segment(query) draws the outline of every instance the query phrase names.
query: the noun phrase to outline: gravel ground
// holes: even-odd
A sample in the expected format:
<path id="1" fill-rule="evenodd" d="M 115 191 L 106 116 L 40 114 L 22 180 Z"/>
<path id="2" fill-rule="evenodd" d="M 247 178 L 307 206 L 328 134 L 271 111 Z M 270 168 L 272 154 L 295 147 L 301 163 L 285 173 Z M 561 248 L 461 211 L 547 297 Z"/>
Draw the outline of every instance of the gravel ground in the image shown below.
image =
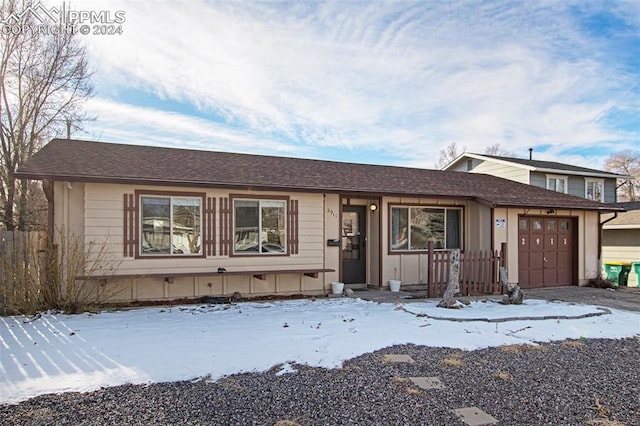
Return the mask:
<path id="1" fill-rule="evenodd" d="M 283 369 L 279 367 L 263 373 L 251 373 L 229 376 L 214 382 L 208 379 L 141 386 L 125 385 L 87 393 L 70 393 L 40 396 L 16 405 L 0 405 L 0 425 L 147 425 L 170 424 L 230 425 L 464 425 L 452 409 L 475 406 L 495 417 L 500 425 L 640 425 L 640 337 L 620 340 L 597 339 L 551 343 L 538 346 L 510 346 L 473 351 L 406 345 L 389 347 L 347 361 L 341 369 L 326 369 L 295 365 L 296 373 L 276 374 Z M 443 389 L 421 390 L 406 378 L 436 375 L 444 385 Z M 414 364 L 385 362 L 384 354 L 407 354 L 415 360 Z"/>

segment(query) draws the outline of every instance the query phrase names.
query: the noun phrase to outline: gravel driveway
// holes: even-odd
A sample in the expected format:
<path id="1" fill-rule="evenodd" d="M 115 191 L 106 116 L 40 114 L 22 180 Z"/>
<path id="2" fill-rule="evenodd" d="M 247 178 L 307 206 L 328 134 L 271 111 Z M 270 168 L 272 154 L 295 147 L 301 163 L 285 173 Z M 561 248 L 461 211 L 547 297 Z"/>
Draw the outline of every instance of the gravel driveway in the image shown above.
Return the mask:
<path id="1" fill-rule="evenodd" d="M 84 394 L 70 393 L 37 397 L 16 405 L 0 406 L 0 425 L 154 425 L 163 424 L 230 425 L 465 425 L 452 410 L 475 406 L 497 419 L 499 425 L 640 425 L 640 337 L 621 340 L 598 339 L 560 342 L 533 347 L 511 346 L 466 352 L 457 350 L 406 345 L 390 347 L 347 361 L 342 369 L 331 370 L 294 365 L 295 372 L 280 374 L 288 369 L 277 368 L 261 374 L 244 374 L 229 376 L 216 382 L 205 380 L 137 386 L 118 386 Z M 422 390 L 410 381 L 408 377 L 438 377 L 443 385 L 442 389 Z M 385 361 L 386 354 L 410 355 L 414 363 L 398 363 Z"/>
<path id="2" fill-rule="evenodd" d="M 0 405 L 0 424 L 5 425 L 280 425 L 466 425 L 453 410 L 473 406 L 493 417 L 499 425 L 640 425 L 640 337 L 621 340 L 589 339 L 542 344 L 538 346 L 509 346 L 470 351 L 407 345 L 389 347 L 346 361 L 343 368 L 331 370 L 297 365 L 277 367 L 268 372 L 233 375 L 214 382 L 206 379 L 189 382 L 162 383 L 144 386 L 124 385 L 83 394 L 73 393 L 40 396 L 16 405 Z M 530 297 L 553 299 L 640 310 L 640 293 L 626 298 L 623 293 L 597 289 L 572 288 L 531 291 Z M 443 388 L 424 390 L 414 384 L 409 377 L 436 377 Z M 408 355 L 413 363 L 389 362 L 385 357 L 391 354 Z"/>

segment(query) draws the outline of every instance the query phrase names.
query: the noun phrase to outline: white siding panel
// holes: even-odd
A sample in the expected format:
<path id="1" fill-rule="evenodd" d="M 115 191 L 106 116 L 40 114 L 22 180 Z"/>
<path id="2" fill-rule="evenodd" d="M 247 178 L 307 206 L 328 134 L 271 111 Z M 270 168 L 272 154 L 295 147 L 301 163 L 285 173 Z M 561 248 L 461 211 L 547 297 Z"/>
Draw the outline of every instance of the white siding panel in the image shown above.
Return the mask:
<path id="1" fill-rule="evenodd" d="M 481 173 L 495 176 L 514 181 L 526 184 L 529 184 L 529 170 L 505 164 L 488 161 L 485 161 L 473 169 L 472 173 Z"/>

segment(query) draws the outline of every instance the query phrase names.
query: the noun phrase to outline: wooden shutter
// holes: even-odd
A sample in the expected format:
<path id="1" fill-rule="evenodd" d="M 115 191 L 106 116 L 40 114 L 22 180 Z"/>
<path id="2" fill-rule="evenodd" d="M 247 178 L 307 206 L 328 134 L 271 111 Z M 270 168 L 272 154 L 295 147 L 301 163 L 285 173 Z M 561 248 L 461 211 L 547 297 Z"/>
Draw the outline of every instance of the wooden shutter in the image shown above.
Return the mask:
<path id="1" fill-rule="evenodd" d="M 289 254 L 298 254 L 298 200 L 289 200 L 288 204 L 287 219 L 287 244 L 289 248 Z"/>
<path id="2" fill-rule="evenodd" d="M 139 241 L 139 232 L 138 225 L 139 221 L 138 198 L 133 194 L 124 194 L 124 210 L 123 214 L 124 218 L 123 237 L 124 244 L 123 251 L 124 257 L 135 257 L 137 253 Z"/>
<path id="3" fill-rule="evenodd" d="M 219 202 L 220 220 L 220 255 L 229 255 L 231 251 L 232 241 L 232 219 L 230 202 L 229 198 L 220 198 Z"/>
<path id="4" fill-rule="evenodd" d="M 206 256 L 215 256 L 216 254 L 215 244 L 216 238 L 215 220 L 216 204 L 216 197 L 207 197 L 205 201 L 204 212 L 204 223 L 203 248 Z"/>

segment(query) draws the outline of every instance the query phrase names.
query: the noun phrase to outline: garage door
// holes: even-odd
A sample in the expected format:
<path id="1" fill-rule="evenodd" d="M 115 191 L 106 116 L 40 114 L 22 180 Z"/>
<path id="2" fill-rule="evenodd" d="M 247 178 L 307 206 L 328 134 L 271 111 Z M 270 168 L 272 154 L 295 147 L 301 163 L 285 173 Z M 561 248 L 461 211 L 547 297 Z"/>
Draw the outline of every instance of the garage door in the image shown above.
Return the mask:
<path id="1" fill-rule="evenodd" d="M 574 285 L 575 281 L 576 262 L 574 256 L 576 252 L 575 245 L 575 218 L 519 216 L 519 263 L 519 285 L 524 288 L 535 288 Z"/>

